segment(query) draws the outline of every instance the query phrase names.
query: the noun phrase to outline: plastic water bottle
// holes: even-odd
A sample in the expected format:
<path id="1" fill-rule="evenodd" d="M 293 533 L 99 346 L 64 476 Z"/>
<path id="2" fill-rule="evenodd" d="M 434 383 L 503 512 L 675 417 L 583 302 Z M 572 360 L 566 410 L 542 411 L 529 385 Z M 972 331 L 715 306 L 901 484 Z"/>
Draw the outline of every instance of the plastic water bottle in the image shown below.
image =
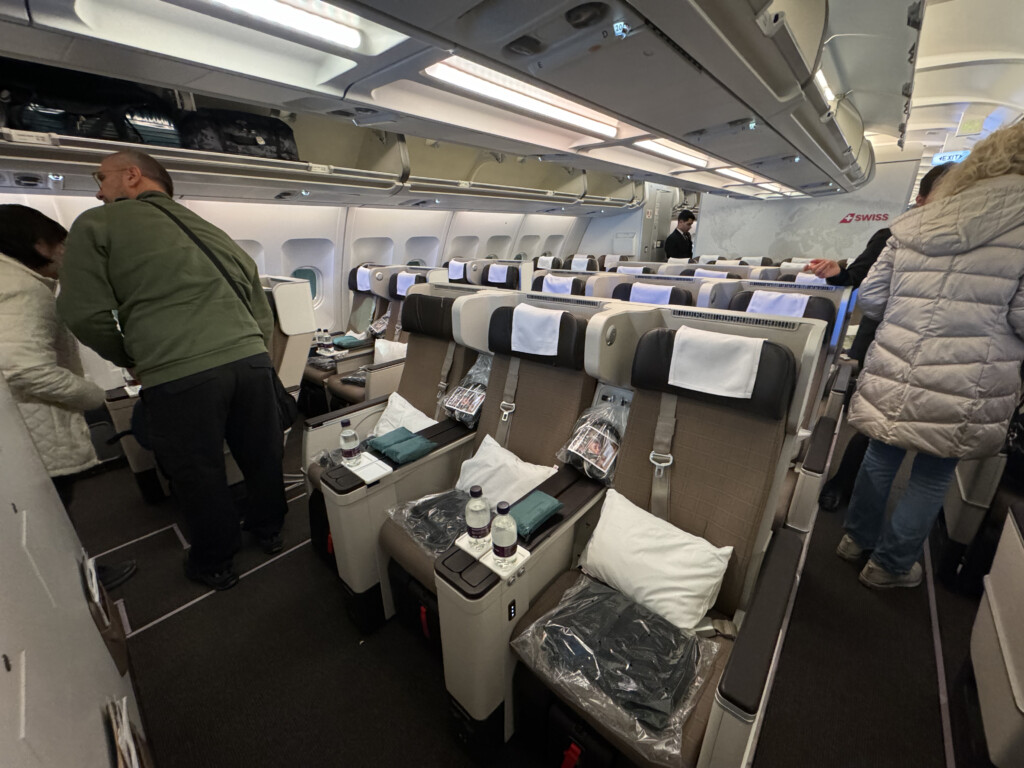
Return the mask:
<path id="1" fill-rule="evenodd" d="M 483 496 L 481 486 L 473 486 L 470 491 L 470 498 L 465 507 L 465 516 L 468 536 L 474 545 L 481 546 L 489 533 L 491 524 L 489 504 Z"/>
<path id="2" fill-rule="evenodd" d="M 342 460 L 345 466 L 354 466 L 359 464 L 361 451 L 359 438 L 357 433 L 351 426 L 350 420 L 344 419 L 341 423 L 342 429 L 340 440 L 340 445 L 342 453 Z"/>
<path id="3" fill-rule="evenodd" d="M 500 501 L 497 506 L 497 516 L 491 523 L 492 546 L 496 565 L 503 567 L 511 565 L 514 561 L 516 555 L 518 534 L 516 521 L 509 513 L 509 503 Z"/>
<path id="4" fill-rule="evenodd" d="M 329 333 L 328 333 L 327 329 L 321 329 L 318 334 L 319 338 L 319 347 L 327 351 L 331 350 L 333 343 Z"/>

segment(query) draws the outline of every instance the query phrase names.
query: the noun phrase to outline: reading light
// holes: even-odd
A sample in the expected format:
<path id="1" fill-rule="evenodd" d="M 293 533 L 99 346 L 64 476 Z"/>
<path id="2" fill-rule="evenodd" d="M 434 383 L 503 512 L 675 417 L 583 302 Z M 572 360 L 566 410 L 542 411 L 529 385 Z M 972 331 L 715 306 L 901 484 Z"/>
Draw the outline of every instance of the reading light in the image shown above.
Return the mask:
<path id="1" fill-rule="evenodd" d="M 670 159 L 689 165 L 700 168 L 704 168 L 708 165 L 708 161 L 704 158 L 686 151 L 681 148 L 677 148 L 655 140 L 643 140 L 634 143 L 634 147 L 650 151 Z"/>
<path id="2" fill-rule="evenodd" d="M 822 70 L 819 69 L 815 75 L 815 79 L 821 88 L 826 99 L 831 102 L 836 100 L 836 96 L 829 86 L 826 80 Z"/>
<path id="3" fill-rule="evenodd" d="M 746 183 L 750 183 L 754 181 L 753 176 L 747 175 L 733 169 L 724 168 L 722 169 L 713 169 L 715 173 Z"/>
<path id="4" fill-rule="evenodd" d="M 236 13 L 248 16 L 336 45 L 351 49 L 359 49 L 362 39 L 360 31 L 337 20 L 336 16 L 343 13 L 339 8 L 321 0 L 207 0 L 208 4 L 224 7 Z"/>
<path id="5" fill-rule="evenodd" d="M 453 86 L 473 93 L 574 127 L 586 132 L 614 139 L 618 132 L 614 119 L 565 99 L 457 56 L 453 56 L 426 68 L 425 74 Z"/>

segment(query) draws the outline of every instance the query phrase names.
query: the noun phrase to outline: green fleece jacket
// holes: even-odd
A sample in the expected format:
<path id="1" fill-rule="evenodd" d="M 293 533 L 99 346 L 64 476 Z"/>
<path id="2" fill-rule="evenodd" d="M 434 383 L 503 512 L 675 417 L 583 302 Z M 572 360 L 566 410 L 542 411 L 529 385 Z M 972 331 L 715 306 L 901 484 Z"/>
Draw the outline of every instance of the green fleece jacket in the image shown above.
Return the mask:
<path id="1" fill-rule="evenodd" d="M 75 221 L 68 236 L 57 305 L 59 315 L 79 340 L 113 363 L 134 370 L 140 382 L 147 386 L 158 385 L 269 350 L 273 333 L 273 313 L 262 288 L 254 261 L 225 233 L 161 192 L 145 192 L 136 199 L 124 199 L 83 212 Z M 221 263 L 246 299 L 245 306 L 208 258 L 168 216 L 142 200 L 149 200 L 168 210 L 193 231 Z"/>

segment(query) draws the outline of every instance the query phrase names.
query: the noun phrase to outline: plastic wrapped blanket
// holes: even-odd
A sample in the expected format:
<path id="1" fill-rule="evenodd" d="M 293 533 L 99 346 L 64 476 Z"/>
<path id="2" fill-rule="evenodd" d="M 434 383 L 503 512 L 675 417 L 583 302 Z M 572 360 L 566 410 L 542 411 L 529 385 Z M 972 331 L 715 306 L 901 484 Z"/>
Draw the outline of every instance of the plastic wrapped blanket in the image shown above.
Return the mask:
<path id="1" fill-rule="evenodd" d="M 678 628 L 605 584 L 583 575 L 563 596 L 558 604 L 511 643 L 522 659 L 547 682 L 653 762 L 668 766 L 680 764 L 683 725 L 691 712 L 719 649 L 715 643 Z"/>
<path id="2" fill-rule="evenodd" d="M 391 308 L 389 306 L 385 314 L 368 326 L 367 332 L 371 338 L 377 339 L 383 337 L 386 332 L 390 318 Z"/>
<path id="3" fill-rule="evenodd" d="M 442 493 L 429 495 L 388 510 L 392 519 L 406 530 L 423 550 L 435 557 L 445 552 L 466 529 L 465 516 L 465 507 L 470 497 L 468 493 L 456 489 Z"/>
<path id="4" fill-rule="evenodd" d="M 619 448 L 628 417 L 628 406 L 609 394 L 597 405 L 584 410 L 574 427 L 569 440 L 556 454 L 558 459 L 576 468 L 589 477 L 610 486 L 614 476 Z"/>
<path id="5" fill-rule="evenodd" d="M 463 377 L 455 389 L 442 395 L 439 400 L 447 417 L 464 424 L 470 428 L 475 428 L 478 422 L 483 402 L 486 396 L 493 355 L 480 354 L 474 364 Z"/>

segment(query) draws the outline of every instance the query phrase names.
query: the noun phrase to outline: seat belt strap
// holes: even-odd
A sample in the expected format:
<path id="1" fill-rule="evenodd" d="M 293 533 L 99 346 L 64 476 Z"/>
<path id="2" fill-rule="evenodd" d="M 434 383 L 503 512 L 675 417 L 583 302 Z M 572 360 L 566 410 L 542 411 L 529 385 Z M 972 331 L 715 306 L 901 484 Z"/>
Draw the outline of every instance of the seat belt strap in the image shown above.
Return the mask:
<path id="1" fill-rule="evenodd" d="M 516 409 L 515 398 L 518 383 L 520 362 L 519 357 L 511 357 L 505 383 L 503 399 L 499 406 L 502 414 L 498 424 L 495 437 L 500 446 L 505 447 L 509 437 L 512 415 Z"/>
<path id="2" fill-rule="evenodd" d="M 438 385 L 438 390 L 437 405 L 435 413 L 435 420 L 440 420 L 443 408 L 443 401 L 448 389 L 448 379 L 453 361 L 456 345 L 455 341 L 451 340 L 448 345 L 445 357 L 442 364 L 440 379 Z"/>
<path id="3" fill-rule="evenodd" d="M 660 407 L 653 442 L 653 448 L 649 458 L 654 467 L 652 479 L 650 512 L 660 519 L 668 520 L 669 513 L 671 465 L 674 461 L 671 450 L 676 424 L 675 414 L 677 401 L 677 395 L 662 392 Z"/>
<path id="4" fill-rule="evenodd" d="M 400 300 L 397 305 L 398 316 L 394 328 L 393 341 L 399 341 L 402 330 L 402 303 Z"/>

